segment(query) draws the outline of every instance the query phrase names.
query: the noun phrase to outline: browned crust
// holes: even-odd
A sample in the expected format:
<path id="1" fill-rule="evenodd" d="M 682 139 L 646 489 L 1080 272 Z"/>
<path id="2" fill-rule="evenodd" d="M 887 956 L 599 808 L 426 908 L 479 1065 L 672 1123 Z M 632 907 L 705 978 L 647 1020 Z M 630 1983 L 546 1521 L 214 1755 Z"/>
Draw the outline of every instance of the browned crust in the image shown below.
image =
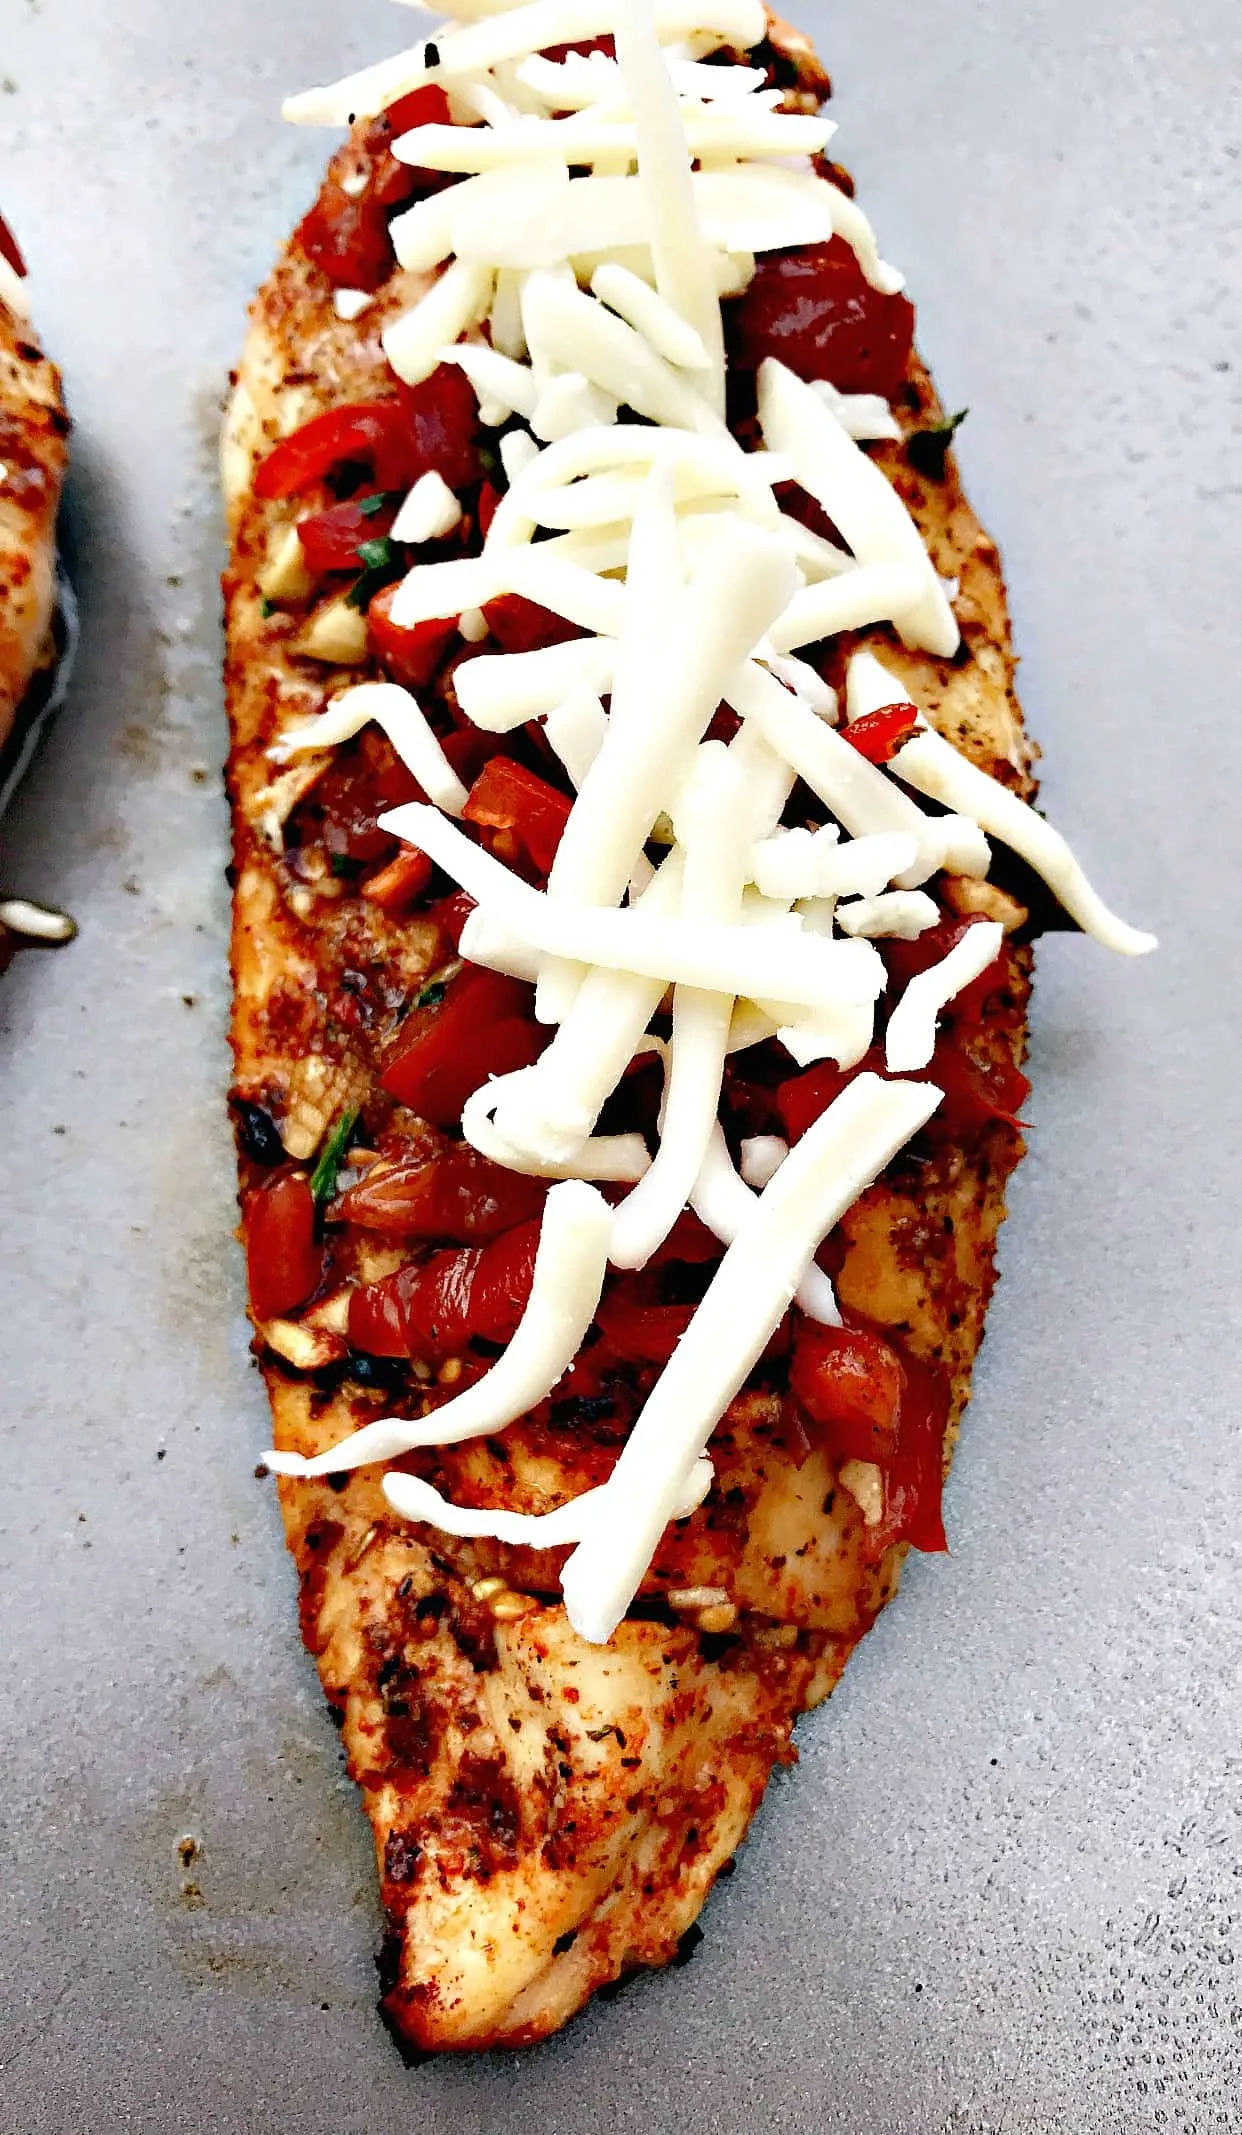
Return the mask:
<path id="1" fill-rule="evenodd" d="M 736 1404 L 713 1444 L 720 1484 L 703 1511 L 666 1540 L 646 1592 L 699 1583 L 724 1587 L 742 1614 L 728 1639 L 658 1620 L 629 1621 L 606 1653 L 582 1645 L 551 1602 L 480 1604 L 471 1588 L 489 1574 L 528 1596 L 554 1593 L 557 1557 L 456 1541 L 393 1521 L 375 1474 L 281 1487 L 282 1512 L 302 1583 L 302 1620 L 373 1826 L 390 1928 L 382 1967 L 388 2018 L 415 2050 L 530 2042 L 556 2029 L 599 1987 L 635 1965 L 670 1961 L 747 1826 L 774 1762 L 790 1758 L 793 1720 L 832 1688 L 850 1651 L 896 1586 L 902 1551 L 870 1564 L 861 1516 L 818 1453 L 796 1470 L 782 1447 L 771 1401 L 751 1396 Z M 323 406 L 383 388 L 379 329 L 415 292 L 401 276 L 358 327 L 338 324 L 325 286 L 294 242 L 257 300 L 225 443 L 232 557 L 225 580 L 236 874 L 234 1047 L 239 1091 L 289 1110 L 315 1103 L 330 1118 L 358 1070 L 336 1061 L 328 1093 L 305 1086 L 326 1013 L 317 970 L 342 941 L 391 960 L 403 986 L 414 985 L 433 948 L 428 928 L 393 929 L 345 895 L 304 921 L 285 902 L 279 861 L 261 831 L 271 777 L 263 752 L 278 730 L 356 674 L 317 670 L 291 648 L 300 619 L 263 614 L 256 578 L 272 537 L 294 512 L 255 499 L 249 481 L 257 455 Z M 969 1149 L 941 1148 L 920 1172 L 898 1171 L 870 1192 L 845 1221 L 841 1296 L 949 1370 L 954 1393 L 945 1464 L 955 1441 L 993 1280 L 993 1248 L 1021 1138 L 1000 1126 Z M 870 635 L 940 728 L 977 763 L 1030 794 L 1032 756 L 1014 691 L 1014 660 L 998 554 L 963 497 L 951 454 L 942 483 L 919 476 L 897 446 L 876 453 L 917 519 L 941 573 L 959 579 L 963 649 L 952 663 L 904 652 L 885 631 Z M 615 1451 L 585 1432 L 569 1451 L 523 1423 L 506 1433 L 503 1472 L 490 1443 L 463 1447 L 419 1467 L 450 1494 L 539 1510 L 601 1478 Z M 277 1445 L 312 1454 L 376 1411 L 356 1389 L 326 1395 L 265 1354 Z M 1024 1047 L 1029 951 L 1010 948 L 1008 993 L 997 1009 L 990 1042 L 1017 1057 Z M 927 373 L 915 363 L 904 395 L 903 422 L 914 431 L 941 414 Z M 787 46 L 809 95 L 818 75 Z"/>
<path id="2" fill-rule="evenodd" d="M 58 370 L 43 354 L 30 324 L 0 303 L 0 527 L 0 751 L 38 674 L 53 659 L 52 623 L 55 600 L 56 521 L 67 460 L 68 423 Z"/>

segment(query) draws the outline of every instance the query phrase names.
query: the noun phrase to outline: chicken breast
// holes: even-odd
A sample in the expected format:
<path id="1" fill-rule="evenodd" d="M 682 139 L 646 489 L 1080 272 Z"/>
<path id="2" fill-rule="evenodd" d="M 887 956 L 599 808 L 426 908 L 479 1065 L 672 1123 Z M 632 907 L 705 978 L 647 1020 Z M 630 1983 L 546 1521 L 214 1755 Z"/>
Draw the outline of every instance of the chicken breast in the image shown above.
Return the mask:
<path id="1" fill-rule="evenodd" d="M 301 1619 L 374 1829 L 389 1930 L 381 1963 L 384 2012 L 410 2052 L 528 2043 L 552 2033 L 596 1991 L 634 1968 L 673 1962 L 744 1833 L 775 1763 L 793 1761 L 793 1722 L 831 1691 L 852 1649 L 896 1587 L 905 1546 L 879 1542 L 862 1482 L 843 1477 L 822 1449 L 792 1441 L 779 1378 L 735 1401 L 711 1444 L 717 1480 L 702 1510 L 667 1533 L 635 1607 L 609 1647 L 590 1646 L 574 1633 L 555 1595 L 563 1555 L 460 1540 L 395 1519 L 374 1469 L 279 1487 L 301 1588 Z M 235 851 L 235 1104 L 246 1188 L 283 1154 L 310 1163 L 336 1120 L 374 1092 L 378 1049 L 445 950 L 431 919 L 392 920 L 307 842 L 299 828 L 341 770 L 326 754 L 276 771 L 265 753 L 279 731 L 373 668 L 337 602 L 316 603 L 290 535 L 300 508 L 255 495 L 254 471 L 267 450 L 322 409 L 377 396 L 388 380 L 379 334 L 417 286 L 396 272 L 358 321 L 338 319 L 327 282 L 295 238 L 257 300 L 226 427 L 224 458 L 231 550 L 225 585 Z M 841 1300 L 947 1374 L 951 1393 L 944 1462 L 952 1452 L 983 1327 L 1007 1179 L 1023 1148 L 1018 1128 L 1000 1119 L 962 1139 L 942 1135 L 892 1166 L 840 1225 L 833 1258 Z M 888 632 L 836 641 L 835 658 L 873 642 L 946 737 L 1028 798 L 1033 790 L 998 554 L 962 495 L 953 460 L 908 445 L 942 420 L 932 383 L 915 358 L 897 403 L 904 439 L 874 453 L 915 517 L 941 575 L 959 581 L 960 654 L 947 663 L 900 649 Z M 408 1254 L 390 1240 L 363 1237 L 334 1253 L 327 1293 L 303 1316 L 256 1327 L 279 1448 L 313 1455 L 428 1389 L 432 1369 L 401 1390 L 349 1351 L 342 1300 L 351 1283 L 390 1273 Z M 542 1512 L 602 1480 L 617 1455 L 618 1423 L 583 1402 L 566 1418 L 544 1408 L 497 1437 L 406 1461 L 457 1503 Z M 1004 987 L 993 998 L 983 1042 L 997 1063 L 1022 1059 L 1030 965 L 1022 906 L 1011 893 L 972 886 L 1008 928 Z M 806 43 L 773 21 L 767 58 L 796 108 L 813 108 L 827 84 Z M 330 183 L 356 180 L 369 152 L 363 126 L 335 161 Z"/>
<path id="2" fill-rule="evenodd" d="M 0 286 L 0 767 L 20 711 L 54 666 L 57 654 L 52 625 L 56 600 L 56 522 L 66 465 L 69 427 L 58 372 L 42 352 L 21 303 L 22 284 L 9 267 Z"/>

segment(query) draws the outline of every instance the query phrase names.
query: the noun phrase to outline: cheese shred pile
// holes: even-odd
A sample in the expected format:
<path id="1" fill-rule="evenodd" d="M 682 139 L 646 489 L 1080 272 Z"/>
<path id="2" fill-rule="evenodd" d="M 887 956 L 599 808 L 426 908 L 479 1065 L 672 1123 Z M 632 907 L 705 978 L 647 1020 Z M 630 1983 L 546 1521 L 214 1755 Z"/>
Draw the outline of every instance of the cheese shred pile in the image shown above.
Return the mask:
<path id="1" fill-rule="evenodd" d="M 376 1422 L 315 1461 L 269 1454 L 281 1473 L 322 1473 L 497 1432 L 551 1393 L 582 1347 L 610 1268 L 642 1269 L 689 1206 L 722 1242 L 720 1267 L 604 1486 L 543 1517 L 461 1509 L 403 1473 L 384 1482 L 397 1512 L 457 1534 L 575 1548 L 562 1577 L 567 1611 L 581 1636 L 606 1643 L 635 1597 L 668 1520 L 688 1516 L 709 1489 L 711 1434 L 794 1300 L 814 1319 L 837 1319 L 832 1287 L 815 1263 L 823 1238 L 938 1107 L 941 1091 L 925 1080 L 942 1011 L 999 956 L 1001 925 L 981 918 L 940 962 L 911 981 L 879 1036 L 883 937 L 915 939 L 942 916 L 925 886 L 944 873 L 986 878 L 995 837 L 1040 872 L 1084 930 L 1126 955 L 1154 946 L 1108 910 L 1057 833 L 1008 789 L 972 765 L 909 707 L 914 734 L 882 768 L 849 743 L 842 725 L 909 697 L 874 655 L 852 658 L 844 708 L 799 651 L 842 632 L 889 624 L 908 648 L 949 658 L 960 642 L 951 598 L 907 509 L 861 441 L 900 434 L 885 403 L 806 383 L 772 358 L 758 372 L 759 447 L 746 452 L 727 429 L 721 297 L 745 290 L 760 253 L 844 238 L 876 290 L 900 289 L 861 210 L 813 166 L 834 126 L 787 110 L 759 67 L 707 62 L 756 47 L 768 30 L 760 0 L 462 0 L 434 39 L 285 107 L 294 122 L 339 125 L 438 82 L 455 123 L 423 125 L 394 143 L 399 159 L 461 180 L 406 209 L 391 225 L 399 264 L 435 277 L 384 336 L 389 362 L 407 384 L 459 363 L 500 441 L 508 485 L 477 558 L 416 565 L 394 593 L 395 626 L 460 615 L 462 635 L 477 643 L 489 601 L 522 594 L 585 633 L 544 651 L 478 654 L 456 674 L 461 709 L 493 734 L 540 719 L 577 795 L 545 892 L 530 887 L 457 824 L 466 797 L 413 694 L 386 683 L 347 690 L 272 753 L 336 744 L 377 719 L 434 803 L 397 809 L 383 826 L 423 850 L 477 901 L 460 946 L 473 962 L 535 981 L 537 1014 L 555 1033 L 537 1065 L 493 1080 L 465 1107 L 464 1136 L 493 1161 L 551 1180 L 531 1299 L 516 1337 L 488 1375 L 420 1422 Z M 823 1060 L 849 1071 L 882 1039 L 887 1075 L 859 1074 L 794 1146 L 751 1144 L 738 1173 L 717 1119 L 729 1054 L 772 1037 L 802 1066 Z M 665 1070 L 659 1146 L 597 1132 L 601 1110 L 637 1056 L 655 1051 Z M 824 510 L 845 547 L 812 533 L 782 509 L 777 489 L 793 481 Z M 456 524 L 456 499 L 431 482 L 406 507 L 420 532 Z M 784 820 L 796 781 L 814 796 L 815 818 L 792 828 Z M 739 716 L 734 740 L 707 737 L 722 702 Z M 614 1208 L 591 1182 L 630 1183 Z"/>

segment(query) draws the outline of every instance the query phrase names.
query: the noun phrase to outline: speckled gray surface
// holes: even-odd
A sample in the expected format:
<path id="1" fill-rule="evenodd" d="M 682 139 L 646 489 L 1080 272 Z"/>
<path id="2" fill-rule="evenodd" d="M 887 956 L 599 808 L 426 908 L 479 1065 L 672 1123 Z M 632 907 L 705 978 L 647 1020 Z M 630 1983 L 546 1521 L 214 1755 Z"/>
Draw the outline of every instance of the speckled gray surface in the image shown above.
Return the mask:
<path id="1" fill-rule="evenodd" d="M 984 2135 L 1242 2128 L 1242 1829 L 1238 1234 L 1240 1090 L 1237 790 L 1241 320 L 1235 0 L 1054 0 L 987 10 L 948 0 L 855 0 L 804 14 L 838 74 L 842 149 L 922 302 L 923 337 L 951 405 L 971 404 L 963 463 L 1009 564 L 1030 718 L 1047 750 L 1046 799 L 1127 913 L 1161 930 L 1165 953 L 1139 968 L 1062 938 L 1043 951 L 1035 1022 L 1032 1156 L 1014 1192 L 1001 1289 L 948 1505 L 954 1556 L 918 1564 L 829 1709 L 802 1728 L 802 1766 L 778 1781 L 692 1966 L 602 2008 L 536 2055 L 404 2071 L 375 2019 L 369 1845 L 294 1627 L 293 1586 L 269 1492 L 251 1480 L 265 1410 L 246 1360 L 225 1125 L 223 821 L 210 433 L 247 295 L 306 196 L 320 145 L 276 125 L 278 92 L 388 48 L 408 25 L 382 6 L 0 0 L 4 204 L 37 266 L 39 314 L 78 418 L 72 509 L 86 635 L 72 702 L 2 836 L 8 881 L 70 903 L 84 927 L 70 955 L 22 962 L 0 989 L 0 1082 L 9 1142 L 3 1209 L 2 1758 L 0 1809 L 0 2128 L 8 2135 L 112 2131 L 366 2135 L 678 2130 Z"/>

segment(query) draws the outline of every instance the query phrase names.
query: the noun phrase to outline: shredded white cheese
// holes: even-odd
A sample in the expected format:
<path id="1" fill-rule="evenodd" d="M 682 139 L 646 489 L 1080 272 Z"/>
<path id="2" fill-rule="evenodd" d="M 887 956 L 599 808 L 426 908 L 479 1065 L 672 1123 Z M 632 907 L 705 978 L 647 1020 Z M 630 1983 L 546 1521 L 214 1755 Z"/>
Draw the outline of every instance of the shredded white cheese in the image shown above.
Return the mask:
<path id="1" fill-rule="evenodd" d="M 438 808 L 460 817 L 468 792 L 453 770 L 413 693 L 393 683 L 364 683 L 337 694 L 322 713 L 287 730 L 268 752 L 274 761 L 283 763 L 299 752 L 333 746 L 352 738 L 371 722 L 380 726 L 407 768 Z"/>
<path id="2" fill-rule="evenodd" d="M 585 1639 L 607 1643 L 633 1599 L 695 1461 L 701 1457 L 719 1418 L 743 1384 L 790 1304 L 823 1236 L 938 1107 L 942 1093 L 933 1086 L 862 1075 L 850 1084 L 798 1143 L 765 1190 L 726 1255 L 686 1333 L 635 1423 L 608 1483 L 609 1513 L 566 1564 L 561 1580 L 570 1621 Z"/>

